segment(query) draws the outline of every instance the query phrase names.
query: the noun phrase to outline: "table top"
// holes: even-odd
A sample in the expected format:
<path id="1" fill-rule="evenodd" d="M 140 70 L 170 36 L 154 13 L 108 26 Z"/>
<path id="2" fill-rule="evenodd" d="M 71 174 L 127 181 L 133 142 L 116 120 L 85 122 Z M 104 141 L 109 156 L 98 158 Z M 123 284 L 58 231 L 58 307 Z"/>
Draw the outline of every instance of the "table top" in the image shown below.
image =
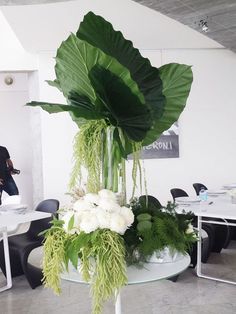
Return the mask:
<path id="1" fill-rule="evenodd" d="M 4 228 L 10 225 L 15 225 L 28 222 L 37 220 L 50 217 L 52 215 L 49 213 L 37 211 L 28 211 L 21 213 L 20 212 L 18 213 L 14 211 L 9 211 L 7 212 L 0 212 L 0 228 Z"/>
<path id="2" fill-rule="evenodd" d="M 207 202 L 191 203 L 191 201 L 188 205 L 178 204 L 177 208 L 177 212 L 182 212 L 182 210 L 188 211 L 192 211 L 196 216 L 201 216 L 215 218 L 236 219 L 236 204 L 231 203 L 231 198 L 230 196 L 226 194 L 227 195 L 220 195 L 216 197 L 211 197 L 209 196 Z"/>
<path id="3" fill-rule="evenodd" d="M 189 255 L 183 255 L 181 258 L 174 262 L 164 263 L 146 263 L 143 268 L 139 268 L 132 266 L 127 267 L 128 285 L 136 284 L 140 284 L 159 280 L 164 279 L 175 276 L 182 272 L 188 267 L 190 263 L 190 259 Z M 61 278 L 67 280 L 80 283 L 85 283 L 82 278 L 81 274 L 70 264 L 68 273 L 66 272 L 62 274 Z"/>

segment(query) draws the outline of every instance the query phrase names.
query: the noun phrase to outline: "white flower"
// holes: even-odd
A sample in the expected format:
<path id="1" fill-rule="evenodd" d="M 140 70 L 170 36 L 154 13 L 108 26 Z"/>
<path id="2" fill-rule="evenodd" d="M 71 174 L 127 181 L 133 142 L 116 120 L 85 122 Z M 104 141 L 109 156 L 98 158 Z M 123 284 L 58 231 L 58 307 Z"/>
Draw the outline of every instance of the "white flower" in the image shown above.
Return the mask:
<path id="1" fill-rule="evenodd" d="M 123 234 L 124 234 L 127 228 L 127 225 L 124 217 L 120 214 L 115 213 L 111 213 L 110 230 L 113 231 L 114 231 L 122 235 Z"/>
<path id="2" fill-rule="evenodd" d="M 76 212 L 84 211 L 88 211 L 95 207 L 93 204 L 85 200 L 80 199 L 78 200 L 74 203 L 73 208 Z"/>
<path id="3" fill-rule="evenodd" d="M 127 226 L 131 226 L 134 221 L 134 215 L 131 209 L 124 206 L 122 206 L 121 209 L 120 214 L 121 212 L 121 214 L 125 219 Z"/>
<path id="4" fill-rule="evenodd" d="M 190 225 L 189 223 L 188 227 L 185 232 L 186 234 L 190 234 L 194 232 L 194 229 L 191 223 Z"/>
<path id="5" fill-rule="evenodd" d="M 105 199 L 109 199 L 114 201 L 115 202 L 117 201 L 116 196 L 116 194 L 115 193 L 111 191 L 106 189 L 103 189 L 99 191 L 98 194 L 100 198 Z"/>
<path id="6" fill-rule="evenodd" d="M 99 203 L 99 207 L 102 208 L 108 212 L 114 212 L 119 213 L 121 208 L 120 207 L 118 204 L 111 199 L 100 199 Z"/>
<path id="7" fill-rule="evenodd" d="M 89 193 L 84 196 L 84 200 L 92 204 L 94 204 L 98 205 L 98 204 L 100 200 L 100 198 L 98 194 L 93 193 Z"/>
<path id="8" fill-rule="evenodd" d="M 84 233 L 89 233 L 98 229 L 99 225 L 98 219 L 97 219 L 96 215 L 92 214 L 89 212 L 84 212 L 81 217 L 80 228 L 80 230 L 86 232 Z"/>
<path id="9" fill-rule="evenodd" d="M 102 210 L 104 209 L 98 207 L 95 212 L 96 212 L 96 216 L 98 220 L 99 226 L 99 228 L 103 229 L 107 228 L 108 230 L 110 227 L 111 214 L 105 210 Z"/>

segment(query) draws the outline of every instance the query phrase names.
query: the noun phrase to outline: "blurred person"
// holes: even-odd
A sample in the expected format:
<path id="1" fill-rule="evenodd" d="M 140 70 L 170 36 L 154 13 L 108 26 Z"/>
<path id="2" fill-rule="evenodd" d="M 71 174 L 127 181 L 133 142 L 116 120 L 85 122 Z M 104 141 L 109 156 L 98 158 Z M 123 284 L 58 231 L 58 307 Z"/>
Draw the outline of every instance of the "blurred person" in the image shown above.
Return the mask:
<path id="1" fill-rule="evenodd" d="M 2 191 L 4 191 L 9 195 L 19 195 L 19 192 L 16 184 L 11 174 L 15 174 L 16 172 L 14 169 L 13 162 L 11 161 L 9 153 L 6 147 L 0 146 L 0 204 L 1 206 L 1 201 Z"/>

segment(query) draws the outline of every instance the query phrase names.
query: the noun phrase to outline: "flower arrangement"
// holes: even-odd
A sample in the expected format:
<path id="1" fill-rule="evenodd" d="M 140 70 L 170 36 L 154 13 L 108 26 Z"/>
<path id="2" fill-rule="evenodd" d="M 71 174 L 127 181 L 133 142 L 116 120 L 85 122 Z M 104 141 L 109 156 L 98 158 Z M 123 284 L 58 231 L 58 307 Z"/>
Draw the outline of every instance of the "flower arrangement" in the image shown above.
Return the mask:
<path id="1" fill-rule="evenodd" d="M 148 261 L 153 254 L 158 254 L 168 247 L 171 253 L 178 252 L 185 254 L 189 252 L 192 246 L 197 240 L 196 232 L 191 223 L 194 217 L 194 215 L 190 212 L 179 214 L 175 211 L 176 204 L 169 202 L 166 207 L 163 207 L 155 198 L 149 199 L 145 197 L 141 197 L 133 201 L 131 205 L 135 216 L 134 222 L 124 235 L 126 247 L 126 256 L 128 264 L 141 264 Z"/>
<path id="2" fill-rule="evenodd" d="M 102 305 L 104 301 L 116 294 L 119 289 L 127 283 L 124 241 L 122 237 L 126 230 L 134 222 L 134 216 L 131 209 L 118 204 L 115 193 L 111 191 L 103 189 L 96 194 L 88 193 L 78 199 L 72 206 L 72 208 L 66 211 L 61 220 L 54 219 L 52 227 L 45 233 L 43 269 L 44 278 L 43 280 L 46 287 L 52 288 L 56 294 L 60 294 L 60 275 L 64 269 L 68 269 L 68 263 L 71 262 L 76 269 L 78 268 L 78 262 L 80 258 L 80 266 L 83 279 L 91 284 L 93 299 L 93 313 L 101 313 Z"/>
<path id="3" fill-rule="evenodd" d="M 124 206 L 120 206 L 118 203 L 116 194 L 109 190 L 103 189 L 98 192 L 98 194 L 92 193 L 85 194 L 85 195 L 76 201 L 73 205 L 72 210 L 67 211 L 63 218 L 65 231 L 71 233 L 77 233 L 81 232 L 89 233 L 94 231 L 98 229 L 108 229 L 123 235 L 127 228 L 131 226 L 134 220 L 134 215 L 131 209 Z"/>
<path id="4" fill-rule="evenodd" d="M 137 175 L 140 174 L 140 186 L 144 182 L 140 157 L 142 147 L 151 144 L 178 119 L 185 106 L 191 87 L 193 77 L 191 67 L 184 64 L 170 63 L 157 68 L 153 67 L 148 59 L 143 57 L 130 41 L 124 38 L 121 32 L 114 30 L 112 25 L 102 17 L 90 12 L 84 18 L 76 34 L 71 34 L 60 46 L 57 51 L 55 68 L 56 80 L 47 82 L 52 86 L 57 88 L 63 93 L 67 104 L 31 101 L 28 106 L 39 106 L 49 113 L 68 112 L 79 129 L 74 140 L 74 163 L 70 183 L 71 189 L 81 185 L 82 179 L 87 182 L 87 195 L 79 195 L 79 199 L 73 203 L 61 219 L 54 219 L 51 228 L 45 232 L 43 268 L 45 286 L 52 288 L 56 293 L 60 294 L 60 275 L 68 266 L 69 260 L 77 269 L 79 259 L 81 263 L 81 270 L 84 280 L 90 282 L 93 296 L 93 314 L 101 314 L 103 301 L 116 294 L 127 281 L 126 263 L 142 263 L 156 250 L 160 250 L 168 245 L 184 253 L 188 249 L 194 235 L 187 218 L 182 219 L 169 207 L 163 210 L 152 204 L 147 206 L 130 204 L 130 207 L 124 206 L 126 202 L 126 180 L 125 161 L 129 153 L 133 155 L 133 168 L 132 172 L 133 186 L 132 200 L 137 186 Z M 118 204 L 114 193 L 119 191 L 122 196 Z M 82 175 L 86 169 L 86 180 Z"/>
<path id="5" fill-rule="evenodd" d="M 93 314 L 101 314 L 103 303 L 108 299 L 114 296 L 127 283 L 126 266 L 132 264 L 139 266 L 148 261 L 153 254 L 157 255 L 167 248 L 172 252 L 178 251 L 185 255 L 197 238 L 196 233 L 191 224 L 193 216 L 191 213 L 177 214 L 174 209 L 175 205 L 170 203 L 164 208 L 155 201 L 144 202 L 142 198 L 133 200 L 130 207 L 119 205 L 116 194 L 109 190 L 103 189 L 96 193 L 80 194 L 78 199 L 66 210 L 61 212 L 61 220 L 54 219 L 51 228 L 45 232 L 44 248 L 43 271 L 44 276 L 43 281 L 46 287 L 52 288 L 56 294 L 60 294 L 60 274 L 67 268 L 70 261 L 77 270 L 79 266 L 83 280 L 91 284 L 91 290 L 93 298 Z"/>

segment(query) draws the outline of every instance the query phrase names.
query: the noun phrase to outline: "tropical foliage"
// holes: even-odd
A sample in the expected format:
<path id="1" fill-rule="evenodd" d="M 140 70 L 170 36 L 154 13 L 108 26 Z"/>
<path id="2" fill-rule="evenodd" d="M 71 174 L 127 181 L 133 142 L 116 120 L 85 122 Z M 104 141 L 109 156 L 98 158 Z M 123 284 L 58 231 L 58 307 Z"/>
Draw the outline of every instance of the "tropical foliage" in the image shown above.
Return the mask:
<path id="1" fill-rule="evenodd" d="M 150 197 L 143 196 L 138 199 L 134 199 L 131 204 L 131 206 L 135 216 L 134 222 L 124 235 L 126 246 L 127 257 L 126 258 L 128 264 L 141 264 L 148 261 L 149 258 L 155 253 L 161 252 L 163 250 L 167 247 L 173 252 L 177 251 L 183 254 L 190 252 L 192 246 L 197 240 L 196 232 L 193 228 L 191 223 L 193 219 L 194 215 L 190 212 L 180 214 L 175 211 L 176 204 L 169 202 L 165 208 L 154 197 Z"/>
<path id="2" fill-rule="evenodd" d="M 80 135 L 76 136 L 74 152 L 75 166 L 72 174 L 71 187 L 75 186 L 77 177 L 81 178 L 81 167 L 85 167 L 88 171 L 88 192 L 96 192 L 102 188 L 118 190 L 118 182 L 119 176 L 124 176 L 124 165 L 123 161 L 130 153 L 140 151 L 143 145 L 151 144 L 155 140 L 178 119 L 185 106 L 192 82 L 192 72 L 190 66 L 175 63 L 164 65 L 158 69 L 152 66 L 149 60 L 141 56 L 140 52 L 133 46 L 132 42 L 124 38 L 121 32 L 114 30 L 111 24 L 101 17 L 89 12 L 84 18 L 76 34 L 72 34 L 62 43 L 57 52 L 55 69 L 56 79 L 47 83 L 58 88 L 65 97 L 67 104 L 61 104 L 33 101 L 27 105 L 34 106 L 40 106 L 49 113 L 68 112 L 80 129 Z M 137 173 L 138 153 L 134 159 L 134 182 Z M 90 157 L 97 155 L 96 160 Z M 92 138 L 91 133 L 97 134 Z M 99 149 L 95 151 L 99 145 Z"/>

